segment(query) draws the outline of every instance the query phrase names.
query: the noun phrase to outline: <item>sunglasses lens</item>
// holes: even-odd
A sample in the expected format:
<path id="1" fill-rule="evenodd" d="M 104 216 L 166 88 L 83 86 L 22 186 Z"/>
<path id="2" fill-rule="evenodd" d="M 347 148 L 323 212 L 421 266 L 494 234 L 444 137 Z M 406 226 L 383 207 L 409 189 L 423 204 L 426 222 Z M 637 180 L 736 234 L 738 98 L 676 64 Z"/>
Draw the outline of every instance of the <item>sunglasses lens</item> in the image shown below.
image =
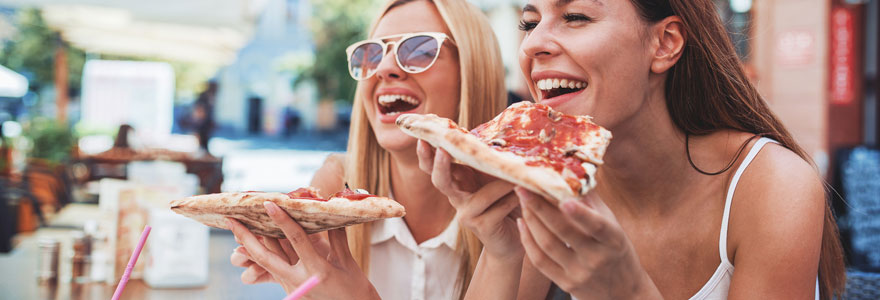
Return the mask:
<path id="1" fill-rule="evenodd" d="M 437 39 L 430 36 L 419 35 L 409 38 L 401 42 L 398 48 L 397 55 L 399 61 L 403 68 L 408 72 L 414 73 L 421 72 L 428 68 L 434 61 L 438 55 L 439 45 Z"/>
<path id="2" fill-rule="evenodd" d="M 372 75 L 377 69 L 383 56 L 383 47 L 376 43 L 367 43 L 357 47 L 352 53 L 350 60 L 351 75 L 358 80 L 364 79 Z"/>

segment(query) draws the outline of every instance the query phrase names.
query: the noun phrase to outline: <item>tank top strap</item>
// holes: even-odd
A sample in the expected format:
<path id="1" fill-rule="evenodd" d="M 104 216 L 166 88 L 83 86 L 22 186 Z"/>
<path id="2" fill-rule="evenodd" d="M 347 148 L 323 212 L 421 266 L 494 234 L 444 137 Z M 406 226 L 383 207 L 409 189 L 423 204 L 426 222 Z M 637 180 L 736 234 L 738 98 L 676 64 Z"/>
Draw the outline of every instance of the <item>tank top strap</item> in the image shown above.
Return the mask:
<path id="1" fill-rule="evenodd" d="M 719 240 L 719 252 L 722 264 L 732 265 L 729 260 L 729 257 L 727 253 L 727 237 L 730 211 L 732 200 L 738 182 L 742 174 L 764 145 L 770 142 L 777 143 L 777 142 L 769 138 L 763 137 L 756 141 L 742 162 L 737 169 L 730 183 L 726 196 L 722 222 Z"/>

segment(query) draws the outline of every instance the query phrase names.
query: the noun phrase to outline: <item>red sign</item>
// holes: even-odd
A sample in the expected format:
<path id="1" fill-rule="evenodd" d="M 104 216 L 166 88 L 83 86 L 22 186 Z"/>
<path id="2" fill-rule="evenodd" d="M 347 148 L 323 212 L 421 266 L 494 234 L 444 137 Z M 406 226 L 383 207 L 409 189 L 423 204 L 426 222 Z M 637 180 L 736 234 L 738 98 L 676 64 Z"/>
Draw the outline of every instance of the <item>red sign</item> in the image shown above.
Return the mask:
<path id="1" fill-rule="evenodd" d="M 856 60 L 855 55 L 853 14 L 851 10 L 845 7 L 834 7 L 831 14 L 830 43 L 830 96 L 832 104 L 846 105 L 851 103 L 855 100 Z"/>

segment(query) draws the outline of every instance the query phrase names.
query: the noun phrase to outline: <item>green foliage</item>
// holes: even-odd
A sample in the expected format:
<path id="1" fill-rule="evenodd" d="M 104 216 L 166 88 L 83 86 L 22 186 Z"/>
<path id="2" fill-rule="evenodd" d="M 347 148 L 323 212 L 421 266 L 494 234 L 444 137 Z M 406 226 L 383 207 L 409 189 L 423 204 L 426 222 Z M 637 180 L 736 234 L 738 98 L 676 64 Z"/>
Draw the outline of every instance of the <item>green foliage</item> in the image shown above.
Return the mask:
<path id="1" fill-rule="evenodd" d="M 68 160 L 71 154 L 72 148 L 76 142 L 76 138 L 68 126 L 61 125 L 56 121 L 45 118 L 37 118 L 24 125 L 24 136 L 31 140 L 31 147 L 28 157 L 41 159 L 56 163 L 62 163 Z"/>
<path id="2" fill-rule="evenodd" d="M 321 99 L 334 100 L 343 99 L 347 101 L 352 101 L 357 82 L 350 77 L 347 68 L 347 60 L 345 56 L 345 50 L 349 45 L 366 37 L 368 28 L 378 8 L 379 1 L 359 0 L 311 0 L 313 11 L 310 25 L 316 47 L 315 52 L 314 63 L 304 71 L 294 84 L 307 80 L 316 82 Z"/>
<path id="3" fill-rule="evenodd" d="M 33 90 L 54 83 L 54 73 L 55 51 L 59 45 L 64 45 L 67 56 L 69 87 L 76 89 L 80 89 L 82 69 L 85 61 L 85 53 L 81 50 L 62 43 L 58 33 L 48 28 L 38 9 L 22 9 L 17 12 L 15 23 L 18 31 L 13 38 L 0 44 L 0 64 L 19 72 L 32 75 L 30 84 Z"/>

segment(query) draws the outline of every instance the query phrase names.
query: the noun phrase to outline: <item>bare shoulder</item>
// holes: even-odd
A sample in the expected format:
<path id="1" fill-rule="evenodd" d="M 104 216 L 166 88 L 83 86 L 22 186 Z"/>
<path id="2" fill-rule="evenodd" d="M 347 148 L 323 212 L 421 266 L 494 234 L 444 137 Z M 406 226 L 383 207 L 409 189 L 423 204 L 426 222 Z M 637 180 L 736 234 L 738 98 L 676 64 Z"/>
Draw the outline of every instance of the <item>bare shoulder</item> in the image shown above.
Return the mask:
<path id="1" fill-rule="evenodd" d="M 319 189 L 324 195 L 333 193 L 342 189 L 344 185 L 345 166 L 346 154 L 344 153 L 333 153 L 327 157 L 320 168 L 315 173 L 312 178 L 310 185 Z"/>
<path id="2" fill-rule="evenodd" d="M 808 221 L 810 216 L 822 216 L 824 212 L 825 198 L 825 192 L 823 182 L 817 170 L 808 162 L 792 151 L 776 143 L 767 143 L 757 154 L 754 159 L 744 172 L 736 189 L 734 203 L 739 206 L 751 208 L 747 215 L 756 218 L 768 218 L 781 225 L 790 225 L 786 223 L 802 223 Z"/>
<path id="3" fill-rule="evenodd" d="M 731 287 L 731 298 L 750 298 L 774 295 L 786 297 L 796 295 L 808 296 L 812 295 L 818 267 L 825 208 L 825 192 L 822 179 L 812 165 L 792 151 L 776 143 L 767 143 L 743 173 L 737 185 L 732 202 L 730 218 L 728 254 L 736 268 L 734 282 Z"/>

